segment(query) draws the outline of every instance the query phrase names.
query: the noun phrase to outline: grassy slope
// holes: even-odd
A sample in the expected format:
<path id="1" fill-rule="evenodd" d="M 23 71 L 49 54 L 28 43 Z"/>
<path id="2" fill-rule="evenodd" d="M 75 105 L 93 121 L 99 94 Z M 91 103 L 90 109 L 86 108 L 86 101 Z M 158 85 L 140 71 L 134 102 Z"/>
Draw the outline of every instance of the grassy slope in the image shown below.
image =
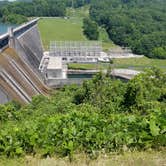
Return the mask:
<path id="1" fill-rule="evenodd" d="M 80 20 L 72 18 L 71 19 L 57 18 L 44 18 L 39 21 L 39 27 L 42 38 L 43 44 L 45 48 L 48 46 L 50 41 L 60 41 L 71 40 L 73 41 L 86 40 L 82 33 L 82 23 Z"/>
<path id="2" fill-rule="evenodd" d="M 82 41 L 87 40 L 85 36 L 83 35 L 82 30 L 82 18 L 88 15 L 88 7 L 84 7 L 86 8 L 82 8 L 74 10 L 73 10 L 69 8 L 67 11 L 67 15 L 69 19 L 59 18 L 44 18 L 40 20 L 38 25 L 41 35 L 43 43 L 45 49 L 47 49 L 50 43 L 50 41 Z"/>
<path id="3" fill-rule="evenodd" d="M 119 67 L 120 68 L 126 68 L 126 67 L 130 68 L 134 68 L 140 70 L 141 70 L 148 67 L 152 67 L 154 66 L 159 68 L 163 70 L 164 71 L 166 71 L 166 60 L 154 59 L 150 59 L 146 57 L 142 57 L 144 58 L 138 58 L 122 59 L 118 59 L 114 60 L 115 66 Z"/>
<path id="4" fill-rule="evenodd" d="M 77 9 L 73 10 L 74 9 L 68 9 L 67 11 L 67 15 L 69 18 L 70 19 L 58 18 L 44 18 L 40 20 L 38 25 L 41 35 L 43 43 L 45 49 L 48 49 L 48 47 L 50 43 L 50 41 L 82 41 L 87 40 L 82 31 L 82 22 L 83 18 L 88 16 L 89 12 L 89 8 L 88 6 Z M 114 44 L 110 41 L 106 41 L 108 42 L 103 42 L 103 46 L 105 50 L 108 50 L 109 48 L 114 46 Z M 102 31 L 100 31 L 100 40 L 104 39 L 106 38 L 104 32 Z"/>
<path id="5" fill-rule="evenodd" d="M 142 152 L 126 153 L 123 155 L 112 155 L 108 156 L 102 155 L 104 156 L 99 156 L 97 160 L 92 160 L 88 159 L 85 155 L 78 155 L 74 157 L 74 161 L 70 163 L 68 158 L 52 158 L 42 159 L 38 157 L 33 158 L 32 156 L 27 156 L 23 158 L 12 159 L 0 158 L 0 165 L 3 166 L 37 166 L 64 166 L 102 166 L 100 165 L 107 166 L 111 166 L 109 165 L 118 166 L 122 166 L 120 165 L 129 166 L 141 166 L 163 166 L 166 162 L 166 154 L 164 149 L 163 151 L 159 152 L 160 151 L 154 152 L 155 151 L 146 152 Z"/>
<path id="6" fill-rule="evenodd" d="M 164 71 L 166 71 L 166 60 L 153 59 L 149 59 L 149 58 L 144 57 L 142 58 L 137 58 L 121 59 L 114 59 L 114 63 L 113 67 L 118 68 L 127 68 L 131 69 L 142 70 L 146 68 L 153 67 L 154 67 L 154 66 L 159 68 L 163 70 Z M 79 64 L 73 63 L 75 64 L 69 64 L 69 68 L 72 69 L 84 69 L 82 70 L 89 69 L 106 69 L 108 68 L 108 64 L 104 63 L 100 63 L 96 65 L 97 64 Z"/>

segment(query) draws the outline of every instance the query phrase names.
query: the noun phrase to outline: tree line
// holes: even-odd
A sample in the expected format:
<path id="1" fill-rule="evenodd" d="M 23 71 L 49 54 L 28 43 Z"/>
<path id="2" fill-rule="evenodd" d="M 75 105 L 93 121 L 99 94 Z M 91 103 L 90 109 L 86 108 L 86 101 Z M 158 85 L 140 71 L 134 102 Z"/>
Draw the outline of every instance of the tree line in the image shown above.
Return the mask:
<path id="1" fill-rule="evenodd" d="M 16 23 L 18 24 L 26 21 L 27 17 L 42 16 L 54 17 L 55 16 L 65 16 L 66 12 L 66 7 L 73 7 L 75 8 L 80 7 L 86 4 L 90 3 L 90 1 L 88 0 L 45 0 L 18 0 L 14 2 L 3 1 L 5 2 L 0 2 L 0 16 L 4 22 L 9 22 Z"/>
<path id="2" fill-rule="evenodd" d="M 111 40 L 115 43 L 119 45 L 131 48 L 134 53 L 138 54 L 142 54 L 151 58 L 157 58 L 166 59 L 166 7 L 166 0 L 101 0 L 103 1 L 95 0 L 20 0 L 15 2 L 0 2 L 0 15 L 1 19 L 5 22 L 20 23 L 27 21 L 27 17 L 40 16 L 66 16 L 66 7 L 73 7 L 75 8 L 90 4 L 90 18 L 85 18 L 84 21 L 83 31 L 89 40 L 90 39 L 95 40 L 99 38 L 98 26 L 105 28 Z"/>
<path id="3" fill-rule="evenodd" d="M 20 19 L 21 17 L 28 18 L 26 17 L 43 16 L 65 16 L 66 10 L 66 8 L 64 2 L 60 0 L 34 0 L 31 2 L 25 2 L 19 1 L 8 3 L 4 5 L 1 8 L 1 12 L 2 20 L 5 22 L 11 22 L 11 20 L 8 19 L 13 16 L 17 16 L 17 19 L 13 20 L 13 22 L 18 23 L 18 24 L 21 23 Z M 24 22 L 24 20 L 21 21 Z"/>
<path id="4" fill-rule="evenodd" d="M 166 7 L 165 9 L 166 4 L 166 0 L 104 0 L 100 1 L 96 0 L 93 0 L 92 4 L 91 2 L 90 15 L 91 19 L 97 22 L 101 26 L 105 27 L 111 39 L 117 44 L 123 46 L 130 47 L 133 51 L 135 53 L 139 54 L 143 54 L 149 57 L 153 58 L 157 58 L 166 59 Z"/>

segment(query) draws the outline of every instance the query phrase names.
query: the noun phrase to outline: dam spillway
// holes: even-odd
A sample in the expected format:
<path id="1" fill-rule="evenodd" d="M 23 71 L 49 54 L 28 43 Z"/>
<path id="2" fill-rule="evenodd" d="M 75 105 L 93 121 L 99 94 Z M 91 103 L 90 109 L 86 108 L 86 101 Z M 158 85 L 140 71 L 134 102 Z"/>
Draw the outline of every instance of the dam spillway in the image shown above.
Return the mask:
<path id="1" fill-rule="evenodd" d="M 23 104 L 31 101 L 32 97 L 39 94 L 43 94 L 45 95 L 49 94 L 49 90 L 48 86 L 55 88 L 70 84 L 80 84 L 85 79 L 89 79 L 89 75 L 95 74 L 97 71 L 94 72 L 90 71 L 72 71 L 65 68 L 58 68 L 64 64 L 60 65 L 60 60 L 56 61 L 59 63 L 55 63 L 56 57 L 49 58 L 47 54 L 52 53 L 51 51 L 44 55 L 43 57 L 43 49 L 41 40 L 37 25 L 37 18 L 14 29 L 12 29 L 7 33 L 0 36 L 0 104 L 5 103 L 11 100 L 15 100 Z M 140 72 L 135 71 L 133 72 L 126 70 L 115 70 L 110 74 L 119 78 L 130 79 Z M 44 56 L 47 60 L 51 61 L 46 65 L 40 62 L 44 62 Z M 69 77 L 69 79 L 66 79 L 66 74 L 74 74 L 74 77 Z M 72 56 L 76 56 L 75 55 L 70 48 L 69 50 L 69 54 L 73 54 Z M 57 57 L 61 59 L 62 63 L 66 57 Z M 64 76 L 65 74 L 65 77 L 59 77 L 60 73 Z M 88 51 L 87 47 L 84 52 L 87 53 Z M 73 47 L 70 41 L 69 46 Z M 60 51 L 64 56 L 64 51 Z M 47 66 L 47 71 L 46 69 L 42 66 Z M 74 58 L 69 57 L 71 61 Z M 56 47 L 55 53 L 57 53 L 57 49 Z M 85 75 L 81 78 L 80 75 Z M 101 51 L 100 48 L 97 53 Z M 83 43 L 78 46 L 84 45 Z M 82 60 L 78 58 L 78 61 Z M 84 76 L 88 75 L 88 78 Z M 85 57 L 89 55 L 85 55 L 84 59 Z M 97 47 L 94 48 L 98 48 L 98 44 Z M 78 51 L 76 55 L 78 55 Z M 98 55 L 94 58 L 98 57 Z"/>
<path id="2" fill-rule="evenodd" d="M 12 35 L 10 33 L 0 36 L 0 50 L 1 48 L 0 57 L 0 103 L 5 103 L 11 100 L 15 100 L 23 104 L 31 101 L 32 97 L 36 95 L 41 94 L 47 95 L 49 90 L 44 84 L 40 73 L 38 69 L 41 59 L 43 55 L 42 42 L 41 44 L 40 36 L 38 31 L 37 24 L 38 19 L 35 19 L 13 30 Z"/>

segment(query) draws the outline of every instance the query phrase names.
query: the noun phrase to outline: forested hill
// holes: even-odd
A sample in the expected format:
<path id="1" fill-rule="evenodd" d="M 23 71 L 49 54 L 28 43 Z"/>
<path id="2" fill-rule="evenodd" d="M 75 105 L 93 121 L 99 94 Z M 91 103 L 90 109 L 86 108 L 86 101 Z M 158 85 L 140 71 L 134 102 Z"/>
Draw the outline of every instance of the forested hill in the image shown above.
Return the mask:
<path id="1" fill-rule="evenodd" d="M 91 19 L 97 22 L 101 26 L 105 27 L 111 39 L 118 45 L 130 47 L 135 53 L 139 54 L 143 54 L 149 57 L 153 58 L 157 58 L 166 59 L 166 0 L 83 0 L 33 0 L 31 1 L 20 0 L 10 3 L 6 3 L 0 4 L 0 16 L 4 22 L 21 23 L 26 21 L 27 17 L 40 16 L 66 16 L 66 7 L 72 7 L 76 8 L 85 5 L 90 4 L 90 15 Z"/>
<path id="2" fill-rule="evenodd" d="M 10 2 L 11 3 L 0 2 L 0 12 L 4 17 L 10 14 L 14 14 L 23 15 L 28 17 L 33 16 L 65 16 L 66 12 L 66 7 L 74 7 L 76 8 L 84 5 L 90 3 L 90 1 L 88 0 L 83 1 L 81 0 L 42 0 L 16 0 L 18 1 Z"/>
<path id="3" fill-rule="evenodd" d="M 166 58 L 166 0 L 104 0 L 100 1 L 96 0 L 92 4 L 90 10 L 90 15 L 92 19 L 96 21 L 100 25 L 105 27 L 110 37 L 115 43 L 120 45 L 125 46 L 131 47 L 134 52 L 138 54 L 143 54 L 149 57 L 158 58 Z"/>
<path id="4" fill-rule="evenodd" d="M 72 7 L 76 8 L 90 3 L 90 0 L 86 0 L 82 1 L 83 0 L 19 0 L 12 2 L 0 1 L 0 17 L 3 22 L 8 22 L 16 24 L 19 24 L 24 22 L 27 21 L 27 17 L 42 16 L 52 17 L 57 16 L 65 16 L 66 14 L 66 8 L 68 7 Z"/>

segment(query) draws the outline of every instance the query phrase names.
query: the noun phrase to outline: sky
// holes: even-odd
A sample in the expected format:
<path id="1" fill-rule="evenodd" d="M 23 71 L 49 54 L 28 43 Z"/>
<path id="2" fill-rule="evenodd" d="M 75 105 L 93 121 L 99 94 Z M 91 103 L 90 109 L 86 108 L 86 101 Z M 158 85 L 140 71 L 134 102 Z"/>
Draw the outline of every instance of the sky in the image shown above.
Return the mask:
<path id="1" fill-rule="evenodd" d="M 14 0 L 7 0 L 11 2 L 14 1 L 16 0 Z M 4 1 L 5 0 L 0 0 L 0 1 Z"/>

